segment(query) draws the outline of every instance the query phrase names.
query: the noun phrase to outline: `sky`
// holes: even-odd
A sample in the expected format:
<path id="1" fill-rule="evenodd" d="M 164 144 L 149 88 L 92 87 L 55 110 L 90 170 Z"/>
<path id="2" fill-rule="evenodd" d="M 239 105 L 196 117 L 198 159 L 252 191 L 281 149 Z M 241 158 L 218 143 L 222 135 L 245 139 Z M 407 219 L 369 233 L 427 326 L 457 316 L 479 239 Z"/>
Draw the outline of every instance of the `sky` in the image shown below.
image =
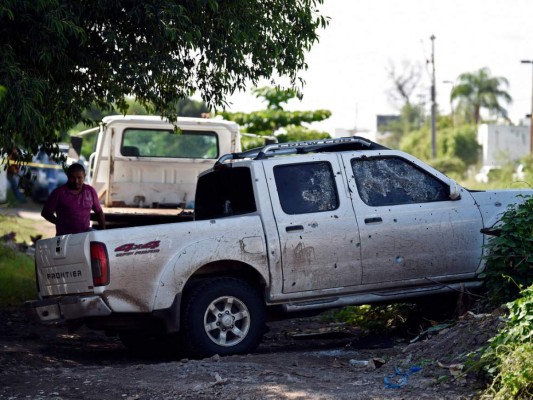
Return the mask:
<path id="1" fill-rule="evenodd" d="M 506 107 L 513 122 L 517 123 L 531 111 L 533 64 L 522 64 L 520 60 L 533 60 L 533 0 L 325 0 L 320 9 L 322 14 L 330 17 L 329 27 L 319 31 L 320 39 L 307 56 L 308 69 L 300 74 L 306 81 L 301 102 L 294 98 L 287 105 L 287 110 L 305 110 L 328 109 L 333 113 L 331 118 L 313 126 L 333 134 L 336 129 L 353 129 L 375 131 L 377 114 L 397 114 L 398 110 L 389 102 L 387 94 L 392 85 L 387 75 L 387 67 L 392 63 L 399 72 L 403 62 L 419 63 L 422 68 L 422 78 L 412 100 L 425 96 L 429 108 L 431 77 L 431 57 L 432 49 L 430 36 L 434 35 L 435 79 L 439 112 L 447 114 L 451 111 L 449 98 L 453 83 L 462 72 L 473 72 L 487 66 L 493 76 L 505 77 L 509 82 L 508 92 L 513 98 L 513 104 Z M 237 93 L 228 98 L 231 105 L 228 111 L 249 112 L 266 108 L 264 104 L 248 92 Z"/>

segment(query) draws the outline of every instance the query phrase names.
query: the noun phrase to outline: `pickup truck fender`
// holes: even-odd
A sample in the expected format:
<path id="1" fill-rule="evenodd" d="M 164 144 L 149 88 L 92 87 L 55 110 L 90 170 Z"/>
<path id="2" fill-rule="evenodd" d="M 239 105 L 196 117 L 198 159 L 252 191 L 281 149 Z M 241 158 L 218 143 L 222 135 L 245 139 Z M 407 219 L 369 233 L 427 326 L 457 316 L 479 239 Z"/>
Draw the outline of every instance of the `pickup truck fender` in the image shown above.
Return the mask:
<path id="1" fill-rule="evenodd" d="M 532 190 L 509 189 L 507 190 L 473 191 L 469 191 L 474 199 L 480 211 L 482 217 L 484 229 L 494 229 L 498 224 L 502 216 L 510 207 L 524 202 L 527 196 L 532 196 Z M 482 273 L 486 265 L 486 260 L 482 257 L 481 263 L 476 273 Z M 486 256 L 489 250 L 486 246 L 483 246 L 483 255 Z M 487 244 L 487 240 L 485 237 L 484 244 Z"/>
<path id="2" fill-rule="evenodd" d="M 268 263 L 265 241 L 262 230 L 258 229 L 258 231 L 248 230 L 243 237 L 232 236 L 230 233 L 215 237 L 199 240 L 181 249 L 167 265 L 162 273 L 156 294 L 153 310 L 168 309 L 182 292 L 186 284 L 196 274 L 216 274 L 223 275 L 229 272 L 228 265 L 237 266 L 241 269 L 248 269 L 257 273 L 262 281 L 268 285 L 269 280 Z M 178 298 L 178 303 L 182 298 Z"/>
<path id="3" fill-rule="evenodd" d="M 523 203 L 526 197 L 532 195 L 532 190 L 516 190 L 510 189 L 508 190 L 474 191 L 470 192 L 480 210 L 485 228 L 490 228 L 494 226 L 508 209 L 512 205 Z"/>

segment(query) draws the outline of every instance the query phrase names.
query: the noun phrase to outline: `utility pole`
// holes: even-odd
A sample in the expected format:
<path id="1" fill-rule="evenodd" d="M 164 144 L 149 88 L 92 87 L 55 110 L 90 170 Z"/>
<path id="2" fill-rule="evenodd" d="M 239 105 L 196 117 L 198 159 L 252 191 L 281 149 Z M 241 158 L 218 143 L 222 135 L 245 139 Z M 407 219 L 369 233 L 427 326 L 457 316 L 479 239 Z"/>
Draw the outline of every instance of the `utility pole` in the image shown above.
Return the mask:
<path id="1" fill-rule="evenodd" d="M 431 95 L 431 134 L 432 158 L 435 159 L 437 154 L 436 141 L 436 95 L 435 62 L 435 49 L 434 45 L 435 35 L 431 35 L 432 47 L 431 56 L 432 72 Z"/>
<path id="2" fill-rule="evenodd" d="M 530 152 L 533 156 L 533 85 L 532 87 L 532 91 L 531 110 L 531 114 L 529 115 L 530 119 Z M 526 64 L 532 64 L 532 75 L 533 73 L 533 60 L 521 60 L 521 63 Z M 532 77 L 532 86 L 533 84 L 533 75 Z"/>

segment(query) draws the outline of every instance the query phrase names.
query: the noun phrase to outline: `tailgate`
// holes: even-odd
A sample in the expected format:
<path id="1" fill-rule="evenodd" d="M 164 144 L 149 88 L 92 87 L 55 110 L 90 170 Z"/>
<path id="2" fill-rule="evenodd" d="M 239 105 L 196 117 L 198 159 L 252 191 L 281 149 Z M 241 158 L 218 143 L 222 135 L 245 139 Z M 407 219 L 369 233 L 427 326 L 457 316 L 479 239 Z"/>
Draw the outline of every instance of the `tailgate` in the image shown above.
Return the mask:
<path id="1" fill-rule="evenodd" d="M 36 273 L 40 291 L 40 295 L 44 297 L 51 296 L 93 292 L 93 283 L 90 260 L 89 239 L 89 233 L 67 235 L 59 236 L 52 238 L 39 240 L 36 244 L 35 262 L 36 264 Z"/>

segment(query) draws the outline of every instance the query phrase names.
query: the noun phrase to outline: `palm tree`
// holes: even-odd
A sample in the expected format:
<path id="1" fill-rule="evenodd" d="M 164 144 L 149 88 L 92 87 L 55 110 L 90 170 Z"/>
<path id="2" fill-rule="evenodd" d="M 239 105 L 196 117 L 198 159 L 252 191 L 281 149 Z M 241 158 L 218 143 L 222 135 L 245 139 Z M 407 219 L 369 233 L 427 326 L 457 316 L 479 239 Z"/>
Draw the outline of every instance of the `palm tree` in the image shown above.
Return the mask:
<path id="1" fill-rule="evenodd" d="M 451 94 L 451 102 L 458 99 L 458 108 L 463 110 L 469 115 L 467 116 L 473 119 L 477 125 L 480 121 L 480 112 L 481 108 L 487 109 L 491 115 L 499 115 L 508 120 L 507 110 L 499 103 L 503 100 L 507 103 L 512 103 L 512 98 L 505 90 L 509 85 L 508 80 L 503 77 L 492 77 L 489 69 L 485 67 L 477 71 L 470 73 L 463 73 L 458 78 L 459 83 L 453 87 Z"/>

